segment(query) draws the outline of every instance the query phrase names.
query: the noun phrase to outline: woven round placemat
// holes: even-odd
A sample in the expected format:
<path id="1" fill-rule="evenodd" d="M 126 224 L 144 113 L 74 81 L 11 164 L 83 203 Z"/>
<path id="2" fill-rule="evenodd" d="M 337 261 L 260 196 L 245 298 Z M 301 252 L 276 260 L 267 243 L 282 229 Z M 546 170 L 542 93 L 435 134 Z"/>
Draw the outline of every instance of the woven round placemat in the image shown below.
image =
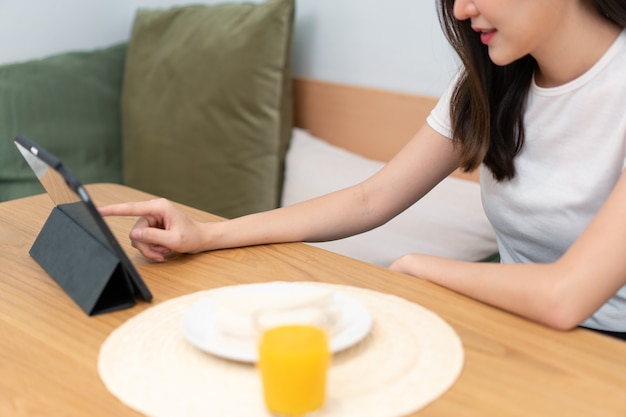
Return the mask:
<path id="1" fill-rule="evenodd" d="M 224 288 L 190 294 L 161 303 L 133 317 L 113 332 L 102 345 L 99 355 L 98 368 L 102 380 L 110 392 L 131 408 L 153 417 L 205 416 L 234 417 L 269 417 L 263 403 L 260 377 L 254 365 L 225 360 L 206 353 L 192 346 L 184 337 L 181 330 L 181 322 L 187 309 L 200 299 Z M 418 410 L 439 397 L 454 383 L 462 370 L 464 358 L 462 345 L 457 335 L 447 323 L 429 310 L 396 296 L 359 288 L 329 284 L 307 283 L 307 285 L 322 285 L 334 291 L 340 291 L 357 299 L 369 309 L 373 320 L 372 330 L 363 340 L 347 350 L 334 355 L 328 376 L 327 400 L 318 417 L 387 417 L 404 416 Z"/>

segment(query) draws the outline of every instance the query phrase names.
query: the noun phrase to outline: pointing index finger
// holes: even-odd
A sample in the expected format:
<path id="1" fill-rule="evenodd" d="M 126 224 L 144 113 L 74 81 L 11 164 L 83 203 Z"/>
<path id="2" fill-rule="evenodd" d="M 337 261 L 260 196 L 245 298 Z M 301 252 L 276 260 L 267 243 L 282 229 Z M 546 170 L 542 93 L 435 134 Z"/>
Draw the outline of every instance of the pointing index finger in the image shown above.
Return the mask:
<path id="1" fill-rule="evenodd" d="M 153 213 L 153 205 L 151 201 L 145 201 L 141 202 L 131 202 L 115 204 L 105 206 L 98 208 L 99 213 L 103 216 L 144 216 L 149 215 Z"/>

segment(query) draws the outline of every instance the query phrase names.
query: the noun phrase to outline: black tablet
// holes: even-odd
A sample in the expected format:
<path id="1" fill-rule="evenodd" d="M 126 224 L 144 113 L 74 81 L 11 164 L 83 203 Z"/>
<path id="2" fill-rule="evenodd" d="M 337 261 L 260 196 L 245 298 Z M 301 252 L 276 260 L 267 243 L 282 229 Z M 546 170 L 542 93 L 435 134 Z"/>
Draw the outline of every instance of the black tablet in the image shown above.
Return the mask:
<path id="1" fill-rule="evenodd" d="M 15 144 L 53 201 L 55 206 L 85 230 L 118 260 L 124 277 L 124 281 L 133 296 L 148 301 L 152 299 L 152 295 L 99 213 L 86 190 L 76 176 L 62 164 L 60 160 L 30 139 L 22 135 L 18 135 L 14 139 Z M 81 254 L 75 254 L 75 259 L 80 259 Z M 90 260 L 81 259 L 80 262 L 90 262 Z"/>

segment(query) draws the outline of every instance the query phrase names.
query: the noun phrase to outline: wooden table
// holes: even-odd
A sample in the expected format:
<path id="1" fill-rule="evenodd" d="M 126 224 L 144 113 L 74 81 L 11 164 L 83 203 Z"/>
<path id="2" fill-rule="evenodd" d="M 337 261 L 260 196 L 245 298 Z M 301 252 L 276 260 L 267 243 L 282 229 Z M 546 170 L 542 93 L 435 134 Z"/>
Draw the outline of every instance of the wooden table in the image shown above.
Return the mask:
<path id="1" fill-rule="evenodd" d="M 569 332 L 553 331 L 423 281 L 303 244 L 282 244 L 218 251 L 196 255 L 178 255 L 164 264 L 149 263 L 129 245 L 127 236 L 135 218 L 112 218 L 107 221 L 154 295 L 152 304 L 141 302 L 133 308 L 94 317 L 87 317 L 29 255 L 28 251 L 53 206 L 48 196 L 39 195 L 0 204 L 0 417 L 22 416 L 115 417 L 141 415 L 125 406 L 109 393 L 99 378 L 96 365 L 100 345 L 115 328 L 144 309 L 168 299 L 189 293 L 230 284 L 279 280 L 316 281 L 357 286 L 397 295 L 426 307 L 450 323 L 462 339 L 466 355 L 464 368 L 456 384 L 440 398 L 416 414 L 420 416 L 626 416 L 626 343 L 580 329 Z M 121 185 L 90 185 L 88 189 L 97 205 L 152 197 Z M 183 207 L 192 217 L 209 221 L 217 218 L 201 211 Z"/>

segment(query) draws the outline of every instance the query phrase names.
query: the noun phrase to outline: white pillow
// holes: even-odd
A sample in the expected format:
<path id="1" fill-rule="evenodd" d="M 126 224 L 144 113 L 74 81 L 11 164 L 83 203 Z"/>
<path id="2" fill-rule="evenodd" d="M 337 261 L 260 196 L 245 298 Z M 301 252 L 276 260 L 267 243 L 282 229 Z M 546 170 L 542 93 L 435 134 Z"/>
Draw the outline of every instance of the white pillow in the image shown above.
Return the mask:
<path id="1" fill-rule="evenodd" d="M 381 227 L 365 233 L 336 241 L 310 244 L 371 263 L 386 267 L 403 254 L 420 253 L 436 255 L 463 260 L 476 261 L 495 253 L 497 249 L 495 234 L 483 211 L 479 183 L 448 177 L 410 208 Z M 368 178 L 381 168 L 383 163 L 365 158 L 329 144 L 301 129 L 295 128 L 286 159 L 285 176 L 282 205 L 289 205 L 349 186 Z"/>

